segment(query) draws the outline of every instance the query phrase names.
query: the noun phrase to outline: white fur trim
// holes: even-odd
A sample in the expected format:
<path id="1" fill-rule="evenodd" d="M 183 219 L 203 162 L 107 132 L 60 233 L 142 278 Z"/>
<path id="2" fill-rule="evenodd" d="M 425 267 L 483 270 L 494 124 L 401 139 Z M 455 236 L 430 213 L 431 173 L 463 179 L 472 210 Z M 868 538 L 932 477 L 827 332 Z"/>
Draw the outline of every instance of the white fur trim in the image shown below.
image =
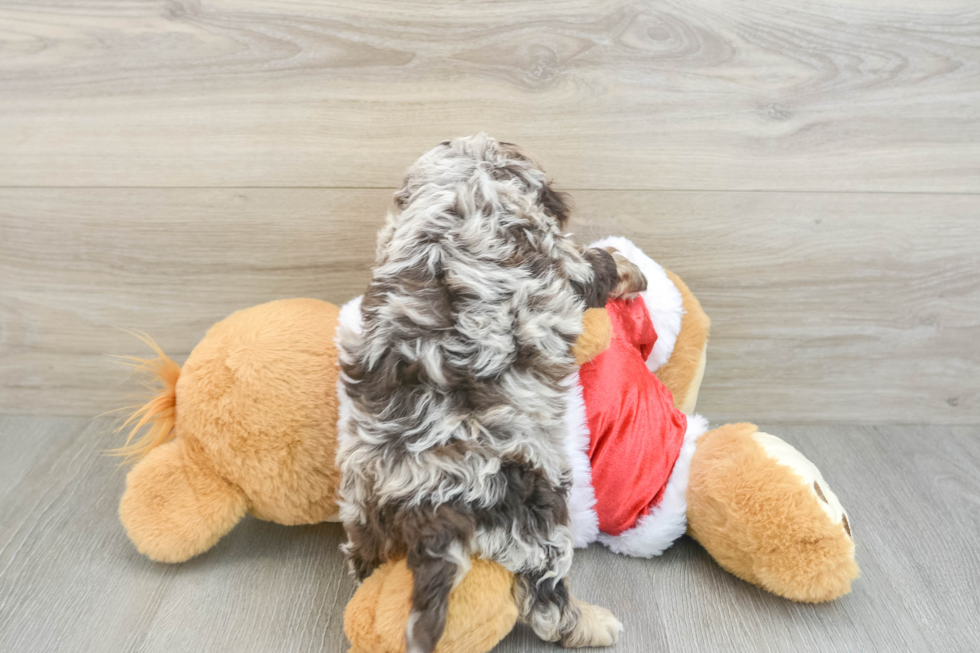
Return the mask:
<path id="1" fill-rule="evenodd" d="M 339 326 L 347 328 L 356 333 L 361 333 L 362 329 L 361 304 L 364 295 L 360 295 L 346 302 L 341 308 L 338 320 Z"/>
<path id="2" fill-rule="evenodd" d="M 341 308 L 338 319 L 338 333 L 334 338 L 338 338 L 340 329 L 347 329 L 356 333 L 360 333 L 362 329 L 361 314 L 361 301 L 363 296 L 358 296 L 344 304 Z M 350 399 L 345 391 L 344 383 L 338 378 L 336 389 L 339 404 L 338 427 L 338 442 L 346 438 L 345 427 L 350 418 L 352 408 Z"/>
<path id="3" fill-rule="evenodd" d="M 667 275 L 664 269 L 627 238 L 619 236 L 611 236 L 592 243 L 589 247 L 614 247 L 626 258 L 640 268 L 647 280 L 647 290 L 641 293 L 657 334 L 657 339 L 652 352 L 646 362 L 649 369 L 654 372 L 667 362 L 673 351 L 681 327 L 684 311 L 681 293 Z"/>
<path id="4" fill-rule="evenodd" d="M 591 468 L 588 452 L 590 445 L 590 437 L 582 389 L 577 371 L 565 379 L 567 407 L 565 415 L 566 427 L 565 447 L 572 470 L 573 483 L 569 498 L 570 525 L 576 548 L 582 548 L 595 541 L 599 532 L 598 518 L 595 508 L 596 499 L 591 480 Z"/>
<path id="5" fill-rule="evenodd" d="M 686 532 L 686 493 L 691 462 L 696 446 L 696 440 L 708 430 L 707 420 L 698 414 L 687 416 L 687 426 L 682 447 L 668 481 L 660 504 L 654 508 L 631 529 L 615 537 L 601 532 L 599 540 L 616 553 L 640 557 L 649 557 L 661 554 Z"/>

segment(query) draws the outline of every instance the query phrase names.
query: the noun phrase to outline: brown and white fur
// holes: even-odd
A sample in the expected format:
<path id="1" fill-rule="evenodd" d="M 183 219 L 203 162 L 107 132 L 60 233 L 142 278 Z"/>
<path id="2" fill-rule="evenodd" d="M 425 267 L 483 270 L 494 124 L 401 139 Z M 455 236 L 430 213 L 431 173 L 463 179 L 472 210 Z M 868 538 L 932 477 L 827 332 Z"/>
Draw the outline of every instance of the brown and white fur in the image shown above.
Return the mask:
<path id="1" fill-rule="evenodd" d="M 566 580 L 574 550 L 567 503 L 572 477 L 564 445 L 565 379 L 574 371 L 571 346 L 580 332 L 584 309 L 603 305 L 611 294 L 627 295 L 642 290 L 646 282 L 636 267 L 602 249 L 582 250 L 563 234 L 569 210 L 562 196 L 551 189 L 543 172 L 514 146 L 480 135 L 443 142 L 412 165 L 379 238 L 376 265 L 361 307 L 361 329 L 340 329 L 342 376 L 351 411 L 342 424 L 339 458 L 342 470 L 341 515 L 349 540 L 344 547 L 353 573 L 362 580 L 388 558 L 404 555 L 414 575 L 411 613 L 406 633 L 408 653 L 431 653 L 444 629 L 449 592 L 467 571 L 471 554 L 494 560 L 518 576 L 516 596 L 522 617 L 541 638 L 568 646 L 610 645 L 622 627 L 608 611 L 580 602 L 570 594 Z"/>

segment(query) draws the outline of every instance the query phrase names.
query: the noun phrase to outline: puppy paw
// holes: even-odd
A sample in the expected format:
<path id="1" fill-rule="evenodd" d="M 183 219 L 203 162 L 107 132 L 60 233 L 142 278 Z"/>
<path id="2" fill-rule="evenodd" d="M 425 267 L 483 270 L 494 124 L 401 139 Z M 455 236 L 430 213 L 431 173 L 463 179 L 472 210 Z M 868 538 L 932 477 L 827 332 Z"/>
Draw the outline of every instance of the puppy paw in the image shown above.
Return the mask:
<path id="1" fill-rule="evenodd" d="M 561 640 L 561 646 L 565 648 L 598 647 L 610 646 L 616 643 L 623 627 L 610 611 L 604 608 L 583 603 L 579 603 L 579 607 L 581 614 L 579 621 L 575 628 Z"/>
<path id="2" fill-rule="evenodd" d="M 615 248 L 609 247 L 605 250 L 611 254 L 616 264 L 618 279 L 616 286 L 609 296 L 610 299 L 618 298 L 631 299 L 647 289 L 647 279 L 638 266 L 623 256 Z"/>

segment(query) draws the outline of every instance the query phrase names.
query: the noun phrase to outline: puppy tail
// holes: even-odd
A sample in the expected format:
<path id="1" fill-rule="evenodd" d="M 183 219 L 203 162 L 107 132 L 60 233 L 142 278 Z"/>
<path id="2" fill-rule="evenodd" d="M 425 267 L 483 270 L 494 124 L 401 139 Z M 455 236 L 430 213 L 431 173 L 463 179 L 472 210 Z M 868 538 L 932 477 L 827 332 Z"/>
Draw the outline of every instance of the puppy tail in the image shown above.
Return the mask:
<path id="1" fill-rule="evenodd" d="M 463 554 L 461 545 L 457 543 L 449 547 L 450 551 L 446 552 L 443 557 L 433 557 L 430 551 L 415 551 L 416 555 L 409 555 L 408 563 L 413 575 L 412 606 L 406 630 L 407 653 L 433 653 L 445 629 L 450 593 L 469 569 L 469 558 Z"/>

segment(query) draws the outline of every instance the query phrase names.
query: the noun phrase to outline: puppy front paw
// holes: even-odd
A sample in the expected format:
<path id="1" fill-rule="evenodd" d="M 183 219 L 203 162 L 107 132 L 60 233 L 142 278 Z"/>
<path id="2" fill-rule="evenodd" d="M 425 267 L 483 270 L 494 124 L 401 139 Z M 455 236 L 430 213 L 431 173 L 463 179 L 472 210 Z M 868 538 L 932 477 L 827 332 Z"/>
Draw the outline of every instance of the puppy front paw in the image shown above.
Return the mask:
<path id="1" fill-rule="evenodd" d="M 627 259 L 613 247 L 607 247 L 606 251 L 611 254 L 615 262 L 618 279 L 617 284 L 609 296 L 610 299 L 620 298 L 627 299 L 632 299 L 647 289 L 647 279 L 638 266 Z"/>

